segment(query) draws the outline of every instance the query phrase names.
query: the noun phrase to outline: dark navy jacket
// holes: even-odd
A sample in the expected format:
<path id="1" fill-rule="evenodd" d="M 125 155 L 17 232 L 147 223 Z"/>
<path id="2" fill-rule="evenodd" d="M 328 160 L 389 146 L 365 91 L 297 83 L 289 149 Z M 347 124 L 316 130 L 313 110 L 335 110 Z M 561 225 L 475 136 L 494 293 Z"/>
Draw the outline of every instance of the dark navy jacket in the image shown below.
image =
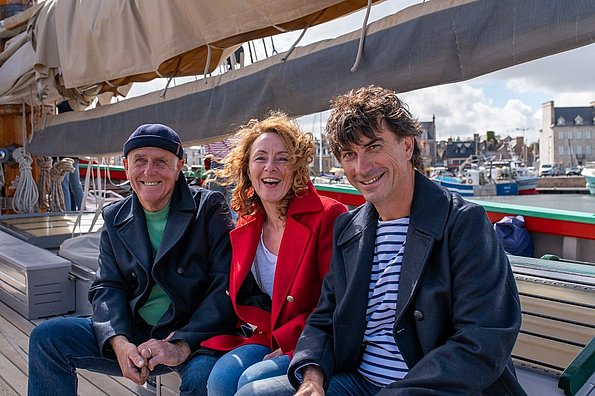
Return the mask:
<path id="1" fill-rule="evenodd" d="M 414 196 L 401 271 L 394 329 L 395 340 L 409 368 L 406 377 L 383 388 L 379 395 L 425 395 L 429 394 L 478 395 L 514 395 L 525 394 L 516 380 L 510 356 L 521 324 L 521 314 L 518 293 L 509 262 L 482 207 L 468 202 L 438 186 L 420 174 L 416 172 Z M 288 376 L 294 387 L 298 385 L 294 371 L 305 364 L 314 363 L 322 366 L 327 380 L 335 373 L 356 371 L 364 348 L 362 344 L 366 323 L 366 310 L 378 215 L 373 205 L 367 203 L 337 218 L 335 225 L 331 269 L 324 281 L 321 299 L 317 308 L 310 316 L 297 345 Z"/>
<path id="2" fill-rule="evenodd" d="M 228 286 L 231 251 L 229 232 L 233 227 L 229 215 L 229 210 L 222 194 L 200 188 L 192 191 L 181 174 L 172 196 L 167 223 L 157 256 L 154 260 L 143 209 L 135 194 L 103 209 L 104 227 L 101 235 L 99 265 L 95 280 L 90 288 L 89 297 L 93 307 L 93 323 L 101 351 L 105 352 L 107 339 L 116 335 L 123 335 L 133 340 L 134 328 L 143 321 L 138 314 L 138 310 L 148 298 L 153 285 L 152 278 L 161 286 L 171 299 L 170 308 L 152 329 L 151 336 L 162 340 L 175 330 L 172 340 L 184 340 L 194 352 L 202 341 L 215 335 L 232 332 L 237 320 L 229 297 L 226 292 Z"/>

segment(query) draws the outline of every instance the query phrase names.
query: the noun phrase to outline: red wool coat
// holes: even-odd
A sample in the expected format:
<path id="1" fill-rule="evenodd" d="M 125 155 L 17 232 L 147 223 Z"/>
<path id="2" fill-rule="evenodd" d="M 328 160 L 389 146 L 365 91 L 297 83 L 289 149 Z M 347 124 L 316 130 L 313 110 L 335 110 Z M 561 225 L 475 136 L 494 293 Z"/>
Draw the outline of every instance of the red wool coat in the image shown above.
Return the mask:
<path id="1" fill-rule="evenodd" d="M 279 251 L 274 281 L 272 302 L 256 285 L 250 272 L 263 226 L 264 214 L 261 210 L 254 215 L 240 218 L 235 229 L 230 232 L 232 255 L 229 294 L 238 317 L 244 322 L 257 327 L 250 338 L 227 335 L 216 336 L 202 343 L 202 346 L 217 350 L 227 351 L 244 344 L 259 344 L 267 346 L 274 350 L 278 348 L 291 357 L 308 315 L 313 311 L 318 302 L 323 279 L 329 268 L 332 246 L 332 231 L 335 218 L 346 211 L 345 206 L 337 201 L 317 194 L 311 183 L 306 194 L 293 199 L 289 204 L 285 228 Z"/>

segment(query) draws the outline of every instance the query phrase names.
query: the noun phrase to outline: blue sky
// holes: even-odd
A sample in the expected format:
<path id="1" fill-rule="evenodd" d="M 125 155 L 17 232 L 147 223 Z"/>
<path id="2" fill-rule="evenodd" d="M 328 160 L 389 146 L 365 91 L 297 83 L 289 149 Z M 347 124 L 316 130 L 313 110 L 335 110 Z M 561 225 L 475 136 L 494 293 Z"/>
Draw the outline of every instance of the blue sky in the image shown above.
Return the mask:
<path id="1" fill-rule="evenodd" d="M 435 114 L 438 139 L 460 136 L 463 140 L 475 133 L 483 134 L 488 130 L 494 130 L 497 134 L 515 136 L 523 134 L 517 128 L 526 129 L 525 136 L 529 142 L 537 141 L 541 122 L 541 107 L 544 102 L 553 100 L 556 106 L 586 106 L 595 101 L 595 87 L 592 66 L 595 62 L 595 43 L 587 46 L 491 73 L 468 81 L 413 91 L 401 95 L 414 115 L 421 121 L 429 121 Z M 364 16 L 364 12 L 358 12 L 335 21 L 309 29 L 298 45 L 305 45 L 325 39 L 336 37 L 361 27 Z M 406 7 L 421 2 L 418 0 L 388 0 L 372 7 L 370 22 L 396 12 Z M 326 118 L 324 113 L 300 118 L 300 122 L 304 128 L 318 134 Z M 275 47 L 280 52 L 289 49 L 301 32 L 291 32 L 274 37 Z M 163 81 L 134 85 L 129 95 L 136 95 L 160 88 L 164 85 Z"/>

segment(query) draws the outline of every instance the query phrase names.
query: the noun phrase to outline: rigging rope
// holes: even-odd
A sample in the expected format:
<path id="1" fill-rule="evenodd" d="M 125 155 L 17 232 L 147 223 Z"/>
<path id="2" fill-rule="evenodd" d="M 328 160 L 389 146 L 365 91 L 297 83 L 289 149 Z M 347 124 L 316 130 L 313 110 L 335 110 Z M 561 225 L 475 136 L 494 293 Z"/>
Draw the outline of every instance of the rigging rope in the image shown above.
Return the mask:
<path id="1" fill-rule="evenodd" d="M 39 195 L 38 204 L 40 209 L 50 210 L 51 194 L 51 175 L 50 173 L 52 166 L 53 161 L 51 157 L 47 156 L 41 156 L 35 158 L 40 168 L 40 176 L 38 184 Z"/>
<path id="2" fill-rule="evenodd" d="M 298 44 L 304 36 L 310 25 L 308 24 L 307 24 L 298 38 L 293 44 L 287 52 L 285 56 L 281 58 L 281 61 L 283 61 L 287 60 Z"/>
<path id="3" fill-rule="evenodd" d="M 367 7 L 366 12 L 361 30 L 360 37 L 356 59 L 350 71 L 354 73 L 357 69 L 361 60 L 366 33 L 369 16 L 372 4 L 372 0 L 368 0 L 368 3 Z"/>
<path id="4" fill-rule="evenodd" d="M 12 203 L 13 210 L 17 213 L 32 213 L 37 209 L 38 195 L 38 191 L 32 175 L 32 158 L 30 154 L 26 153 L 24 148 L 18 146 L 12 153 L 14 160 L 18 163 L 20 173 L 13 182 L 12 187 L 15 191 Z"/>
<path id="5" fill-rule="evenodd" d="M 62 183 L 66 172 L 74 173 L 74 161 L 70 158 L 65 158 L 56 162 L 50 170 L 51 182 L 51 192 L 50 211 L 55 212 L 61 212 L 65 211 L 65 204 L 64 193 L 62 187 Z"/>
<path id="6" fill-rule="evenodd" d="M 0 189 L 1 191 L 5 184 L 5 179 L 3 165 L 1 161 L 0 163 Z M 5 207 L 5 198 L 2 196 L 0 196 L 0 214 L 2 213 L 2 209 L 6 208 Z"/>

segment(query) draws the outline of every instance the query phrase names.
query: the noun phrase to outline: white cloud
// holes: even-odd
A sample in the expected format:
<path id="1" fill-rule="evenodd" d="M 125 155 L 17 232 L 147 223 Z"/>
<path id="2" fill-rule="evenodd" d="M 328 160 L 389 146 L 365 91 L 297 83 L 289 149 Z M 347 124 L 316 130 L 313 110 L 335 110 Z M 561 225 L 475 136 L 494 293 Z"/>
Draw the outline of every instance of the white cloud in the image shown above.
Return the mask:
<path id="1" fill-rule="evenodd" d="M 438 139 L 445 139 L 452 137 L 471 138 L 474 132 L 483 135 L 486 131 L 491 130 L 502 136 L 515 136 L 523 134 L 516 128 L 529 128 L 525 134 L 528 141 L 537 141 L 540 119 L 535 119 L 535 111 L 531 106 L 518 99 L 509 99 L 501 106 L 495 105 L 493 100 L 483 88 L 474 86 L 470 83 L 465 82 L 436 87 L 432 87 L 400 95 L 408 105 L 413 114 L 421 121 L 430 121 L 433 114 L 436 118 L 436 130 Z"/>

